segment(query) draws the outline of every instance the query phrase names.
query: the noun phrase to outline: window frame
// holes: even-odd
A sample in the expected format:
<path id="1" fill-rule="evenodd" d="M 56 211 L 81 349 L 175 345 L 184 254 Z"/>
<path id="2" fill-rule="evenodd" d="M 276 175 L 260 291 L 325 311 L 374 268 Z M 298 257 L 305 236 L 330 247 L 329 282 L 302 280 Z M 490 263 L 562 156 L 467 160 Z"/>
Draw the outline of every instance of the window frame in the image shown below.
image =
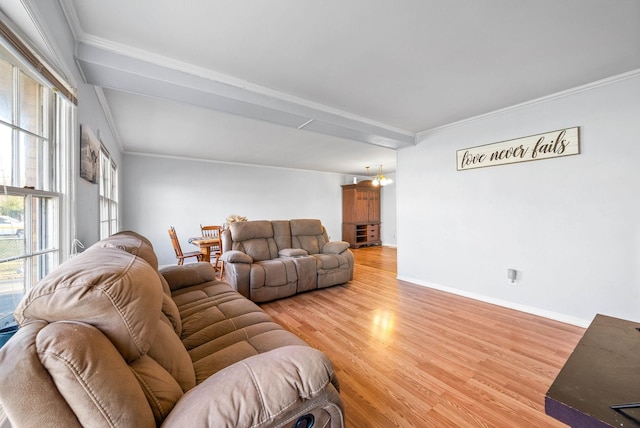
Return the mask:
<path id="1" fill-rule="evenodd" d="M 12 65 L 11 80 L 11 116 L 8 120 L 0 119 L 0 125 L 8 131 L 4 136 L 12 139 L 9 143 L 11 152 L 9 164 L 4 166 L 11 173 L 0 176 L 0 189 L 5 195 L 24 198 L 22 209 L 23 222 L 22 253 L 0 255 L 0 264 L 22 259 L 22 278 L 15 278 L 14 287 L 8 290 L 11 294 L 27 292 L 52 270 L 68 258 L 70 238 L 75 232 L 72 196 L 75 186 L 74 161 L 73 150 L 77 126 L 76 105 L 53 87 L 41 70 L 35 68 L 4 38 L 0 36 L 0 60 Z M 21 122 L 21 104 L 26 98 L 21 83 L 25 76 L 34 81 L 38 90 L 36 108 L 37 130 L 25 128 Z M 23 138 L 33 139 L 36 156 L 35 164 L 21 164 L 21 150 L 25 145 Z M 22 174 L 35 165 L 35 182 L 29 183 L 21 181 Z M 8 313 L 3 323 L 8 322 Z"/>
<path id="2" fill-rule="evenodd" d="M 99 203 L 99 238 L 103 239 L 119 231 L 119 219 L 118 180 L 118 169 L 117 165 L 104 145 L 101 144 L 100 151 Z"/>

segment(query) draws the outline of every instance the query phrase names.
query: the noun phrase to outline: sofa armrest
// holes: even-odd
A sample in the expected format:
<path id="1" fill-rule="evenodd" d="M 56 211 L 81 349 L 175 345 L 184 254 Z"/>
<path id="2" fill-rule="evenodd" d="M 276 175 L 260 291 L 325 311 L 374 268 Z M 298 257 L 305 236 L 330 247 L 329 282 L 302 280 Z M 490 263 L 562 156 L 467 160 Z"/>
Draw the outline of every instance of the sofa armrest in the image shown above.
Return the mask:
<path id="1" fill-rule="evenodd" d="M 308 252 L 303 249 L 286 248 L 279 251 L 279 253 L 278 253 L 280 257 L 296 257 L 307 256 Z"/>
<path id="2" fill-rule="evenodd" d="M 253 258 L 245 253 L 236 250 L 232 250 L 223 253 L 220 259 L 224 262 L 229 263 L 253 263 Z"/>
<path id="3" fill-rule="evenodd" d="M 179 266 L 167 266 L 160 269 L 159 271 L 163 276 L 169 285 L 171 291 L 216 280 L 215 270 L 211 264 L 206 262 L 200 262 L 198 263 L 191 263 Z"/>
<path id="4" fill-rule="evenodd" d="M 350 247 L 350 243 L 343 241 L 331 241 L 333 242 L 328 242 L 324 244 L 322 251 L 325 254 L 339 254 L 343 252 Z"/>
<path id="5" fill-rule="evenodd" d="M 338 393 L 338 384 L 330 361 L 323 353 L 316 349 L 305 346 L 287 346 L 251 357 L 230 366 L 218 372 L 191 390 L 179 401 L 165 420 L 162 427 L 207 426 L 268 427 L 294 423 L 297 419 L 306 414 L 313 413 L 319 426 L 343 427 L 342 402 Z"/>

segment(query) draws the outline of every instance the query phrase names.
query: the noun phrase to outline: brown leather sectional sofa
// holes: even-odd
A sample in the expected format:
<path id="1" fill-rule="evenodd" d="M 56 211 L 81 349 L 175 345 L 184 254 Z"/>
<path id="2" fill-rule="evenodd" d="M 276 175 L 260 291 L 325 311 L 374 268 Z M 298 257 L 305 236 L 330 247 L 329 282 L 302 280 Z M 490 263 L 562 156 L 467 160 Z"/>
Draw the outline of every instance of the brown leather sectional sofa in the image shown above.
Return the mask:
<path id="1" fill-rule="evenodd" d="M 236 427 L 343 427 L 343 409 L 332 364 L 326 356 L 277 324 L 252 302 L 243 297 L 227 284 L 217 280 L 211 264 L 199 263 L 158 269 L 157 259 L 149 240 L 133 232 L 122 232 L 98 243 L 54 270 L 25 296 L 14 314 L 21 327 L 0 351 L 0 401 L 13 426 L 18 427 Z"/>
<path id="2" fill-rule="evenodd" d="M 255 302 L 264 302 L 293 295 L 300 292 L 346 283 L 353 279 L 354 267 L 354 259 L 348 243 L 343 241 L 329 241 L 326 230 L 318 219 L 292 219 L 294 220 L 250 221 L 233 223 L 222 235 L 223 254 L 221 258 L 225 263 L 225 280 L 244 296 Z"/>

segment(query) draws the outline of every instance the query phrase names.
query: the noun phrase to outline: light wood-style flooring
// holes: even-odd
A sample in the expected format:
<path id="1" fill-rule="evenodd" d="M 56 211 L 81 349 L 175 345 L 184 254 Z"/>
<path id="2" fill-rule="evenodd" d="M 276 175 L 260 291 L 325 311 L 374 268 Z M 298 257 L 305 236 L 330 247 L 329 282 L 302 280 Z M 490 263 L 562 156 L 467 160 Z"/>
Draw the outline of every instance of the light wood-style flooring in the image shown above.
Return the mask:
<path id="1" fill-rule="evenodd" d="M 584 332 L 582 328 L 396 280 L 396 250 L 390 247 L 370 247 L 353 250 L 356 259 L 355 278 L 348 284 L 314 291 L 260 305 L 276 321 L 328 355 L 332 361 L 341 384 L 341 394 L 345 407 L 345 425 L 352 428 L 373 427 L 565 427 L 544 413 L 544 395 Z"/>

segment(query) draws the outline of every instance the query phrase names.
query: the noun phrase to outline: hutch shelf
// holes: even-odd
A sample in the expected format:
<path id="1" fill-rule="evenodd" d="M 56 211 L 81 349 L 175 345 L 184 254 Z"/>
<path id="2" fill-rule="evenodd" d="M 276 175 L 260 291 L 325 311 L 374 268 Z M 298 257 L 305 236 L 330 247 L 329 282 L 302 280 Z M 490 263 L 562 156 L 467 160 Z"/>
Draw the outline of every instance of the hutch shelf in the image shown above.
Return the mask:
<path id="1" fill-rule="evenodd" d="M 342 192 L 343 215 L 342 230 L 342 240 L 350 243 L 351 247 L 356 248 L 369 245 L 381 245 L 380 231 L 381 227 L 380 216 L 380 188 L 372 185 L 370 180 L 365 180 L 356 184 L 342 185 Z"/>

